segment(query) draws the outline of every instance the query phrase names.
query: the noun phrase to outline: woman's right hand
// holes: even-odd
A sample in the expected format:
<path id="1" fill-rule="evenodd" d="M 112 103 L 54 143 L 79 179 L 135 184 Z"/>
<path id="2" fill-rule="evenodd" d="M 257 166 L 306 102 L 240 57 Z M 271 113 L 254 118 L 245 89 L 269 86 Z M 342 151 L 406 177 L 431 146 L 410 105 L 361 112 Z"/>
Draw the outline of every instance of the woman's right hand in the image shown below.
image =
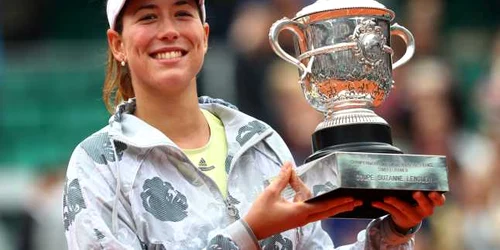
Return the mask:
<path id="1" fill-rule="evenodd" d="M 252 230 L 258 240 L 263 239 L 275 234 L 291 229 L 303 226 L 309 223 L 324 219 L 343 212 L 351 211 L 356 207 L 362 205 L 362 201 L 353 199 L 352 197 L 345 197 L 311 203 L 309 203 L 303 201 L 311 197 L 310 191 L 304 183 L 300 179 L 292 168 L 291 163 L 287 162 L 282 167 L 279 175 L 257 198 L 250 209 L 247 215 L 243 218 Z M 296 193 L 293 203 L 286 200 L 280 194 L 289 183 Z"/>

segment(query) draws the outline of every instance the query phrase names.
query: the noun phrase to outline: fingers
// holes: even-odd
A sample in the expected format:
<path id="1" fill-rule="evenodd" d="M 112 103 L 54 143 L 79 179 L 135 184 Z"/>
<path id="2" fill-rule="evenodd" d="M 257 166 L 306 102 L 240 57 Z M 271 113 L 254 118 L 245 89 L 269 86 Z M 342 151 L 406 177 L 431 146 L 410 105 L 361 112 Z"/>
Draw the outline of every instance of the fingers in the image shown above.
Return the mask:
<path id="1" fill-rule="evenodd" d="M 309 189 L 302 181 L 298 176 L 295 171 L 292 171 L 290 183 L 291 186 L 296 193 L 295 197 L 294 198 L 294 202 L 297 202 L 304 201 L 312 197 L 312 194 Z"/>
<path id="2" fill-rule="evenodd" d="M 444 204 L 445 200 L 445 196 L 437 192 L 431 192 L 427 195 L 420 191 L 418 191 L 413 193 L 412 197 L 414 198 L 418 205 L 413 206 L 410 204 L 393 197 L 386 197 L 383 202 L 373 202 L 372 206 L 388 212 L 391 216 L 396 225 L 402 228 L 409 228 L 419 223 L 427 217 L 433 215 L 435 206 L 440 206 Z"/>
<path id="3" fill-rule="evenodd" d="M 437 192 L 430 192 L 428 196 L 431 200 L 434 206 L 441 206 L 445 204 L 446 198 L 444 194 L 440 194 Z"/>
<path id="4" fill-rule="evenodd" d="M 432 201 L 421 192 L 416 192 L 413 194 L 413 198 L 417 201 L 419 209 L 422 211 L 421 215 L 426 216 L 431 215 L 433 214 L 434 206 Z"/>
<path id="5" fill-rule="evenodd" d="M 416 192 L 413 194 L 413 198 L 418 202 L 418 207 L 420 214 L 424 217 L 430 216 L 434 213 L 434 209 L 436 206 L 440 206 L 444 204 L 445 200 L 445 196 L 436 192 L 431 192 L 427 195 L 421 192 Z"/>
<path id="6" fill-rule="evenodd" d="M 372 206 L 379 209 L 383 210 L 387 212 L 392 216 L 398 218 L 405 218 L 406 216 L 404 213 L 397 208 L 392 205 L 384 203 L 385 202 L 380 202 L 376 201 L 378 202 L 372 202 Z"/>
<path id="7" fill-rule="evenodd" d="M 398 199 L 393 197 L 386 197 L 383 202 L 373 202 L 372 205 L 377 208 L 381 209 L 391 214 L 395 221 L 405 220 L 411 224 L 419 224 L 423 217 L 417 210 L 417 207 L 414 207 L 409 204 Z"/>
<path id="8" fill-rule="evenodd" d="M 290 162 L 286 162 L 281 168 L 281 170 L 278 177 L 271 182 L 271 183 L 266 189 L 276 194 L 280 194 L 281 192 L 287 185 L 290 181 L 291 176 L 292 172 L 292 166 Z"/>
<path id="9" fill-rule="evenodd" d="M 353 210 L 357 207 L 362 205 L 362 201 L 358 200 L 353 200 L 335 207 L 331 208 L 328 210 L 317 213 L 312 214 L 307 218 L 308 223 L 324 219 L 344 212 L 348 212 Z"/>
<path id="10" fill-rule="evenodd" d="M 343 205 L 357 201 L 354 198 L 350 197 L 340 197 L 342 198 L 337 198 L 333 199 L 310 203 L 303 203 L 302 206 L 303 212 L 304 212 L 308 214 L 312 214 L 321 213 Z"/>

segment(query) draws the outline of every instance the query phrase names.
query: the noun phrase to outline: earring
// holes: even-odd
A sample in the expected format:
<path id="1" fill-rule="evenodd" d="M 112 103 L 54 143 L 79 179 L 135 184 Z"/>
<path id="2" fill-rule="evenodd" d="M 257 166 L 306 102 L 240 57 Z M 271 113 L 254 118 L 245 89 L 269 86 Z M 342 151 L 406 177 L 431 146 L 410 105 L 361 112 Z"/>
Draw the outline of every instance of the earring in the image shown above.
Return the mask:
<path id="1" fill-rule="evenodd" d="M 122 60 L 121 62 L 121 66 L 124 67 L 125 67 L 126 64 L 125 60 Z"/>

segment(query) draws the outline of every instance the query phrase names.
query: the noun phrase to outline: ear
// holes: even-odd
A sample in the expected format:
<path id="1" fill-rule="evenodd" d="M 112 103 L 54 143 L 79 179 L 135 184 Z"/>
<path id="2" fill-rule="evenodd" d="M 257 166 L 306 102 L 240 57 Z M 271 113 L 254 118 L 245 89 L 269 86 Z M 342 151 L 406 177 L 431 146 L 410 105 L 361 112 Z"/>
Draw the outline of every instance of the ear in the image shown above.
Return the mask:
<path id="1" fill-rule="evenodd" d="M 208 42 L 210 30 L 209 24 L 205 22 L 203 25 L 205 35 L 204 36 L 204 44 L 205 54 L 208 50 Z"/>
<path id="2" fill-rule="evenodd" d="M 112 29 L 108 29 L 107 34 L 108 44 L 115 59 L 120 62 L 122 61 L 126 61 L 126 56 L 121 36 L 119 33 Z"/>

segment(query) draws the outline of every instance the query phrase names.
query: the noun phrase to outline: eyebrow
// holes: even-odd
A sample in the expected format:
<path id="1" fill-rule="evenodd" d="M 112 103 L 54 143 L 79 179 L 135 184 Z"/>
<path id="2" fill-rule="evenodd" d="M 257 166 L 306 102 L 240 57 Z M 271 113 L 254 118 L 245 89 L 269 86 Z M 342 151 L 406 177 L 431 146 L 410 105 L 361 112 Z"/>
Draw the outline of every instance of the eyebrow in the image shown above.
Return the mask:
<path id="1" fill-rule="evenodd" d="M 177 6 L 185 5 L 189 4 L 188 1 L 184 0 L 178 0 L 180 1 L 176 1 L 175 4 Z"/>
<path id="2" fill-rule="evenodd" d="M 145 4 L 140 6 L 134 11 L 134 15 L 138 13 L 140 11 L 144 9 L 153 9 L 157 8 L 157 5 L 149 3 L 150 4 Z"/>

